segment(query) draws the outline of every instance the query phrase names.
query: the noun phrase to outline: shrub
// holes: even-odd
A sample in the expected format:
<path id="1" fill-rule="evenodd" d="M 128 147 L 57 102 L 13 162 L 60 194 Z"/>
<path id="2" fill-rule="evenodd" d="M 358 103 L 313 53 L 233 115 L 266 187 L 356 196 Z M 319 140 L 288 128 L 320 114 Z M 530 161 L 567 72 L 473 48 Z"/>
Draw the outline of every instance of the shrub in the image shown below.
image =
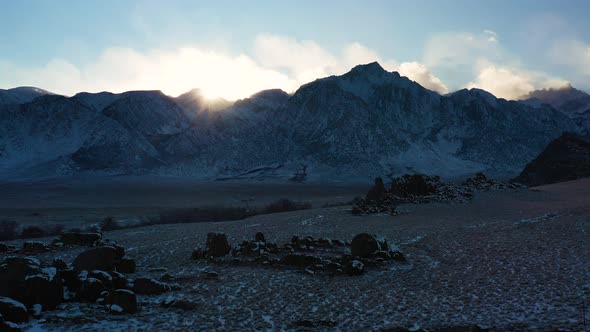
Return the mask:
<path id="1" fill-rule="evenodd" d="M 58 235 L 62 234 L 65 228 L 66 227 L 62 224 L 55 224 L 50 227 L 49 227 L 47 231 L 48 235 Z"/>
<path id="2" fill-rule="evenodd" d="M 108 216 L 101 222 L 100 226 L 100 230 L 103 231 L 107 231 L 116 230 L 121 228 L 119 224 L 112 216 Z"/>
<path id="3" fill-rule="evenodd" d="M 0 220 L 0 241 L 13 240 L 17 238 L 18 236 L 18 230 L 19 226 L 17 222 L 13 220 Z"/>
<path id="4" fill-rule="evenodd" d="M 48 235 L 46 231 L 42 228 L 38 226 L 28 226 L 23 229 L 21 233 L 21 237 L 25 239 L 30 238 L 37 238 L 44 237 Z"/>
<path id="5" fill-rule="evenodd" d="M 263 212 L 264 213 L 272 213 L 292 211 L 308 209 L 311 209 L 311 204 L 307 202 L 295 202 L 288 199 L 280 199 L 272 203 L 267 206 Z"/>
<path id="6" fill-rule="evenodd" d="M 230 207 L 210 206 L 208 207 L 173 210 L 161 213 L 160 218 L 160 223 L 181 223 L 202 222 L 215 221 L 238 220 L 254 215 L 254 213 L 247 208 L 241 207 Z"/>

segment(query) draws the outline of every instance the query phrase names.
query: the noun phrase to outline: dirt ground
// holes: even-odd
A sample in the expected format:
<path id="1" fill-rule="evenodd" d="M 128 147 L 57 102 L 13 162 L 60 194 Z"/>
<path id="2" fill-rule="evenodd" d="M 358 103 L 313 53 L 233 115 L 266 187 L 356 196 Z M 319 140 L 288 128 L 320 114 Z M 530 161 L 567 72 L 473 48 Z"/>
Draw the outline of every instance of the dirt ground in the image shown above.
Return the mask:
<path id="1" fill-rule="evenodd" d="M 162 210 L 180 208 L 191 208 L 207 206 L 246 207 L 260 207 L 282 198 L 303 202 L 310 202 L 315 207 L 320 207 L 326 204 L 349 202 L 356 196 L 363 195 L 371 185 L 347 185 L 335 183 L 324 185 L 314 184 L 242 182 L 205 182 L 194 180 L 171 178 L 122 177 L 88 178 L 70 178 L 31 182 L 8 182 L 0 183 L 0 220 L 7 219 L 14 220 L 24 225 L 31 224 L 49 225 L 61 224 L 67 227 L 78 227 L 99 222 L 109 215 L 122 222 L 132 222 L 157 217 Z"/>
<path id="2" fill-rule="evenodd" d="M 115 240 L 126 247 L 129 256 L 137 260 L 139 269 L 135 276 L 160 276 L 162 272 L 149 272 L 154 268 L 162 268 L 172 275 L 187 277 L 180 283 L 183 289 L 160 296 L 140 296 L 141 312 L 127 316 L 111 316 L 97 305 L 65 304 L 61 311 L 44 313 L 44 320 L 61 316 L 63 323 L 33 320 L 27 326 L 58 330 L 126 330 L 130 331 L 207 330 L 243 331 L 250 330 L 293 330 L 295 321 L 303 319 L 314 321 L 329 320 L 337 325 L 319 330 L 368 331 L 397 327 L 432 329 L 451 326 L 477 325 L 500 331 L 512 330 L 545 331 L 560 329 L 567 331 L 590 330 L 584 323 L 590 316 L 590 179 L 528 189 L 480 193 L 470 202 L 462 204 L 405 205 L 400 207 L 401 216 L 352 216 L 347 206 L 257 216 L 241 221 L 209 223 L 160 225 L 105 233 L 105 237 Z M 393 264 L 386 269 L 370 271 L 359 277 L 331 277 L 259 267 L 239 267 L 199 264 L 190 259 L 192 249 L 203 246 L 208 232 L 225 232 L 232 243 L 251 238 L 260 230 L 272 242 L 286 242 L 295 234 L 346 240 L 361 232 L 381 234 L 400 248 L 410 262 L 406 265 Z M 160 308 L 160 302 L 168 297 L 181 298 L 198 303 L 198 308 L 188 311 Z M 58 255 L 70 262 L 82 248 L 43 255 L 46 260 Z M 202 271 L 219 272 L 218 279 L 209 280 L 202 277 Z"/>

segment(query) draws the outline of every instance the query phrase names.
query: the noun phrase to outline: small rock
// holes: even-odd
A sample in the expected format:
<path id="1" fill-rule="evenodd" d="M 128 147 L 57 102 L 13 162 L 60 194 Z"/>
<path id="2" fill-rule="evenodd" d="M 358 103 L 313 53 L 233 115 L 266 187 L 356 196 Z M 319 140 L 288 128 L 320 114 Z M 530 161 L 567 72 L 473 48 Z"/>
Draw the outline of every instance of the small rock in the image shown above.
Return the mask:
<path id="1" fill-rule="evenodd" d="M 20 323 L 28 321 L 28 313 L 26 308 L 24 304 L 7 297 L 0 297 L 0 314 L 2 315 L 3 319 L 11 322 Z"/>
<path id="2" fill-rule="evenodd" d="M 137 278 L 134 283 L 133 291 L 138 294 L 153 295 L 158 295 L 172 290 L 172 287 L 169 285 L 151 278 Z"/>
<path id="3" fill-rule="evenodd" d="M 255 242 L 266 242 L 264 234 L 261 232 L 257 232 L 255 236 Z"/>
<path id="4" fill-rule="evenodd" d="M 23 243 L 23 245 L 22 252 L 26 254 L 37 254 L 44 253 L 50 251 L 50 250 L 44 243 L 35 241 L 28 241 Z"/>
<path id="5" fill-rule="evenodd" d="M 0 323 L 0 331 L 7 332 L 20 332 L 21 330 L 21 328 L 16 323 L 9 321 L 3 321 L 1 322 Z"/>
<path id="6" fill-rule="evenodd" d="M 58 270 L 60 271 L 63 270 L 68 269 L 68 264 L 62 259 L 57 258 L 53 260 L 52 265 L 54 267 Z"/>
<path id="7" fill-rule="evenodd" d="M 198 307 L 198 304 L 188 300 L 171 298 L 171 297 L 163 301 L 162 300 L 161 306 L 167 308 L 173 308 L 182 310 L 187 311 L 191 311 Z"/>
<path id="8" fill-rule="evenodd" d="M 348 263 L 347 264 L 344 269 L 344 270 L 347 274 L 352 276 L 364 274 L 364 264 L 361 262 L 357 260 L 353 260 Z"/>
<path id="9" fill-rule="evenodd" d="M 138 306 L 136 297 L 135 293 L 129 290 L 123 289 L 118 289 L 109 293 L 106 299 L 106 303 L 111 305 L 111 307 L 115 305 L 121 308 L 123 313 L 133 313 L 137 312 Z"/>
<path id="10" fill-rule="evenodd" d="M 158 279 L 163 282 L 168 282 L 175 281 L 176 279 L 175 277 L 167 273 L 165 273 Z"/>
<path id="11" fill-rule="evenodd" d="M 123 274 L 116 271 L 110 271 L 108 272 L 112 279 L 112 282 L 113 288 L 118 289 L 127 289 L 128 287 L 128 279 Z"/>
<path id="12" fill-rule="evenodd" d="M 88 273 L 87 278 L 92 278 L 100 280 L 106 289 L 112 289 L 113 287 L 113 279 L 110 273 L 108 272 L 97 270 L 93 270 Z"/>
<path id="13" fill-rule="evenodd" d="M 89 246 L 93 245 L 102 238 L 100 234 L 94 232 L 90 233 L 72 232 L 69 232 L 62 234 L 56 238 L 53 242 L 54 245 L 58 243 L 62 243 L 62 245 L 72 245 Z"/>

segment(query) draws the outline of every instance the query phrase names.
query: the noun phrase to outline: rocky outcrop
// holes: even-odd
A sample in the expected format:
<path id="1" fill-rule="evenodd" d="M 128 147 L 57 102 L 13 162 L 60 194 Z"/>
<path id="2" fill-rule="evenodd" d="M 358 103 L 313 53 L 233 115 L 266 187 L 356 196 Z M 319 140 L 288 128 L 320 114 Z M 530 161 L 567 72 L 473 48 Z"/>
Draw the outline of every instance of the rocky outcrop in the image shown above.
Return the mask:
<path id="1" fill-rule="evenodd" d="M 535 186 L 566 181 L 590 176 L 590 142 L 574 134 L 566 133 L 549 144 L 541 154 L 526 166 L 520 174 L 514 181 L 522 183 L 528 186 Z"/>

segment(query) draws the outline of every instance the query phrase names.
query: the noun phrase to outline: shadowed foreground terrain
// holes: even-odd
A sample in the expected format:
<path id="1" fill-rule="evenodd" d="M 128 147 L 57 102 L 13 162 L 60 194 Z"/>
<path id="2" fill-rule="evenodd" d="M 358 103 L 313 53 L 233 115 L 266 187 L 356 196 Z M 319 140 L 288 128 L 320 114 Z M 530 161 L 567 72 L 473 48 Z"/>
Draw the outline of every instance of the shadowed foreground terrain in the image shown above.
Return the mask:
<path id="1" fill-rule="evenodd" d="M 109 232 L 103 235 L 127 248 L 127 255 L 137 261 L 139 271 L 130 277 L 147 276 L 160 277 L 164 271 L 178 278 L 181 289 L 158 296 L 138 296 L 140 311 L 134 314 L 118 316 L 107 313 L 99 304 L 62 303 L 61 310 L 43 313 L 41 321 L 33 320 L 27 326 L 43 326 L 50 329 L 89 330 L 231 330 L 300 329 L 297 322 L 308 321 L 326 330 L 376 330 L 396 327 L 434 329 L 442 327 L 477 325 L 495 330 L 552 330 L 558 328 L 584 331 L 583 314 L 589 318 L 590 272 L 590 179 L 582 179 L 538 188 L 478 193 L 473 200 L 463 204 L 404 205 L 398 208 L 402 215 L 351 216 L 348 206 L 263 215 L 235 222 L 162 225 Z M 348 240 L 360 232 L 381 233 L 402 250 L 409 264 L 393 264 L 384 269 L 371 270 L 360 276 L 337 276 L 313 275 L 294 270 L 209 264 L 190 260 L 193 248 L 204 246 L 208 232 L 225 232 L 231 244 L 252 239 L 256 232 L 263 232 L 269 242 L 288 242 L 294 234 Z M 189 310 L 163 308 L 160 303 L 169 298 L 184 299 L 197 304 Z M 39 255 L 45 259 L 61 257 L 70 263 L 83 247 Z M 217 271 L 218 277 L 206 278 L 207 271 Z"/>

